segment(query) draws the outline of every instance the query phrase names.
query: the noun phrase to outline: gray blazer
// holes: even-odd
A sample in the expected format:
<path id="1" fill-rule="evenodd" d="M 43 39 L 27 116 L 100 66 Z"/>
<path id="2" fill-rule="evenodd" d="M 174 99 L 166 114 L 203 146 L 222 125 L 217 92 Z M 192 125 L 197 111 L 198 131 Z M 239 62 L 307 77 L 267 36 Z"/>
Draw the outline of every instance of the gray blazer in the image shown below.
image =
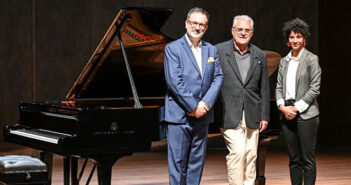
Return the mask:
<path id="1" fill-rule="evenodd" d="M 321 75 L 321 69 L 318 60 L 318 56 L 313 54 L 305 48 L 301 56 L 296 75 L 296 102 L 302 99 L 310 106 L 303 112 L 299 114 L 302 119 L 309 119 L 319 115 L 319 109 L 317 101 L 317 97 L 320 93 Z M 286 79 L 289 63 L 289 61 L 287 61 L 287 57 L 283 57 L 280 62 L 277 80 L 277 84 L 275 92 L 276 98 L 277 100 L 281 99 L 285 100 L 286 92 Z"/>
<path id="2" fill-rule="evenodd" d="M 245 81 L 242 81 L 239 69 L 235 57 L 233 39 L 216 45 L 218 52 L 220 63 L 224 77 L 220 93 L 220 101 L 219 103 L 222 110 L 222 114 L 221 116 L 223 121 L 221 127 L 226 128 L 233 128 L 237 127 L 242 117 L 243 109 L 245 112 L 245 119 L 248 128 L 257 129 L 261 120 L 269 121 L 270 110 L 269 108 L 270 104 L 269 99 L 269 81 L 265 53 L 260 49 L 252 44 L 249 44 L 250 58 L 250 67 Z"/>

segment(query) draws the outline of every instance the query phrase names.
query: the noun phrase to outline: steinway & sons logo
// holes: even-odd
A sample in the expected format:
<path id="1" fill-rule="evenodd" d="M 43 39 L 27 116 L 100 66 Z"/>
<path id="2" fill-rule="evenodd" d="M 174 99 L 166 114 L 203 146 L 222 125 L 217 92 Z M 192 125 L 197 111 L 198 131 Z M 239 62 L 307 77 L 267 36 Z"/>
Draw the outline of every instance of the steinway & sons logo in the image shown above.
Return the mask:
<path id="1" fill-rule="evenodd" d="M 94 131 L 93 134 L 94 135 L 110 135 L 127 134 L 134 134 L 136 133 L 135 130 L 123 130 L 119 129 L 119 126 L 117 122 L 115 120 L 113 123 L 112 121 L 109 129 L 109 130 L 98 131 Z"/>
<path id="2" fill-rule="evenodd" d="M 118 125 L 117 122 L 112 122 L 111 125 L 111 127 L 110 127 L 112 131 L 116 131 L 118 129 Z"/>

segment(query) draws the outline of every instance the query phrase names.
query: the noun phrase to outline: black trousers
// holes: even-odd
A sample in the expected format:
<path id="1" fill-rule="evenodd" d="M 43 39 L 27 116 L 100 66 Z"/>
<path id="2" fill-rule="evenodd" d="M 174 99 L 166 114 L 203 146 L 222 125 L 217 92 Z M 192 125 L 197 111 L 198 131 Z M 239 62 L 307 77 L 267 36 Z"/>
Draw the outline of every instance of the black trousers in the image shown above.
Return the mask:
<path id="1" fill-rule="evenodd" d="M 287 120 L 283 117 L 282 124 L 282 128 L 285 140 L 289 155 L 289 160 L 290 176 L 292 185 L 302 185 L 304 181 L 304 185 L 315 185 L 316 177 L 315 147 L 316 143 L 317 135 L 319 124 L 319 116 L 306 120 L 302 120 L 299 116 L 292 120 Z"/>

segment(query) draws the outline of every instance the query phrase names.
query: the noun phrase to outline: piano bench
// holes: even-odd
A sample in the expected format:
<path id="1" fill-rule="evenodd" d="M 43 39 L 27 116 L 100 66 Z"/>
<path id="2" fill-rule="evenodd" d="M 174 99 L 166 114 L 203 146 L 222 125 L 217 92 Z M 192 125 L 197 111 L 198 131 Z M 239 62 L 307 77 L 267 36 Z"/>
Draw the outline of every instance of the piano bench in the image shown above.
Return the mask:
<path id="1" fill-rule="evenodd" d="M 33 157 L 21 155 L 9 155 L 5 156 L 0 156 L 0 184 L 43 184 L 48 183 L 48 168 L 46 164 L 39 159 Z"/>

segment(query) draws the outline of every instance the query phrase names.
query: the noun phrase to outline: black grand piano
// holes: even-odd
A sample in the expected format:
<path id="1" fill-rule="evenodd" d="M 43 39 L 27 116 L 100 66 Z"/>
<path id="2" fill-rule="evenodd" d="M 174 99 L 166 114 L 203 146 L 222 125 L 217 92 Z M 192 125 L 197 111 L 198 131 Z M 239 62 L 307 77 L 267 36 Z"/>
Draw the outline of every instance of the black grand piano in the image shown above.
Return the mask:
<path id="1" fill-rule="evenodd" d="M 150 151 L 152 141 L 156 141 L 164 136 L 162 125 L 164 97 L 166 90 L 163 69 L 164 46 L 172 40 L 159 31 L 171 14 L 172 9 L 140 8 L 123 8 L 119 12 L 81 73 L 63 101 L 21 102 L 19 106 L 20 114 L 19 122 L 4 129 L 4 140 L 10 142 L 44 151 L 42 157 L 51 166 L 52 154 L 64 155 L 64 183 L 67 185 L 71 183 L 75 185 L 79 184 L 77 174 L 77 158 L 84 158 L 93 160 L 97 165 L 99 185 L 111 185 L 111 170 L 114 163 L 121 157 L 130 155 L 134 152 Z M 277 135 L 274 120 L 270 128 L 261 137 L 262 146 Z M 276 69 L 278 53 L 270 52 L 267 56 L 276 62 L 271 63 L 274 67 L 270 67 L 270 73 Z M 263 179 L 264 177 L 264 163 L 263 165 Z M 264 184 L 264 179 L 259 182 Z M 261 169 L 258 174 L 262 174 Z M 265 153 L 265 149 L 261 150 Z"/>

